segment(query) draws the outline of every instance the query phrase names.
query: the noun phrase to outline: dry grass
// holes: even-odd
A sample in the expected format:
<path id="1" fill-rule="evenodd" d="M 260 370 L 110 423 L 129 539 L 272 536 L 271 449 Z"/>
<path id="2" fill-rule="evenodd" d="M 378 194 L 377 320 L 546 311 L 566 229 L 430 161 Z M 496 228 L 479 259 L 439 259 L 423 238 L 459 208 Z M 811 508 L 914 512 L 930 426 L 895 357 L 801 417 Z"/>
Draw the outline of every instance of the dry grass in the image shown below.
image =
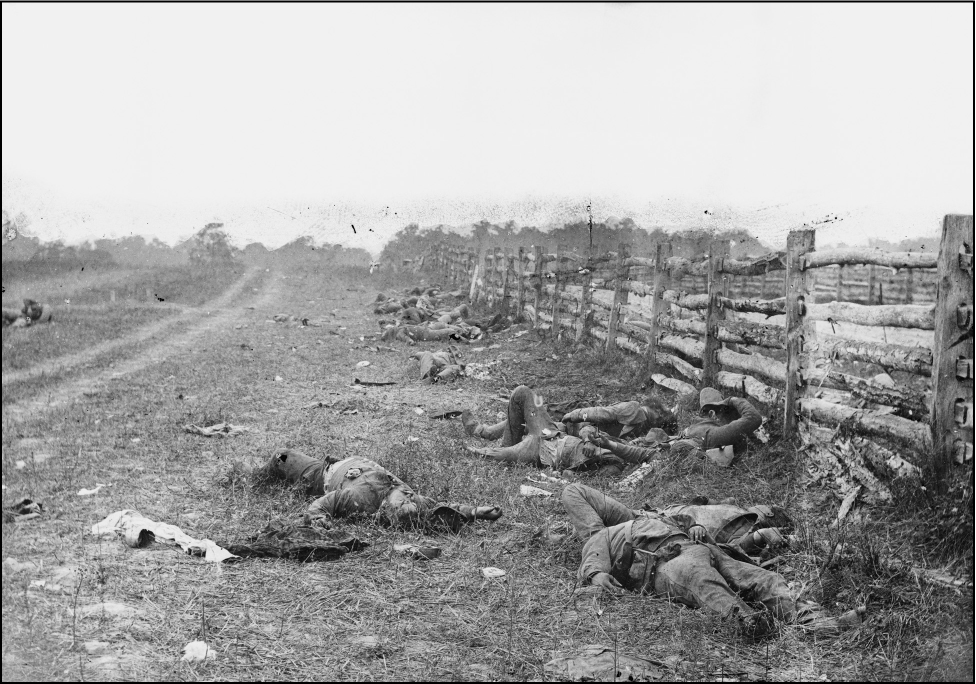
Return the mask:
<path id="1" fill-rule="evenodd" d="M 386 275 L 371 281 L 351 273 L 316 274 L 293 271 L 270 282 L 282 298 L 240 318 L 243 328 L 216 330 L 186 358 L 166 360 L 85 401 L 16 420 L 4 411 L 3 454 L 4 501 L 23 494 L 45 502 L 46 515 L 32 522 L 3 526 L 3 556 L 36 566 L 24 571 L 3 570 L 3 674 L 5 679 L 209 679 L 462 680 L 545 679 L 544 664 L 555 655 L 595 642 L 669 662 L 666 679 L 950 679 L 972 676 L 972 594 L 961 595 L 894 568 L 891 559 L 927 562 L 912 522 L 923 521 L 922 512 L 882 511 L 833 531 L 828 526 L 839 502 L 825 484 L 805 482 L 802 460 L 790 449 L 755 449 L 733 471 L 678 469 L 657 477 L 627 503 L 682 501 L 699 494 L 787 506 L 797 519 L 799 541 L 785 558 L 788 578 L 834 611 L 868 602 L 871 620 L 840 642 L 821 642 L 788 626 L 777 639 L 745 644 L 718 620 L 653 598 L 613 598 L 575 591 L 580 541 L 548 536 L 566 520 L 556 499 L 520 498 L 517 488 L 533 470 L 484 462 L 463 451 L 468 440 L 457 421 L 431 421 L 426 414 L 441 408 L 471 408 L 484 418 L 504 409 L 497 392 L 526 382 L 551 399 L 623 400 L 642 392 L 642 373 L 629 356 L 611 356 L 504 333 L 494 337 L 500 348 L 478 352 L 463 348 L 467 360 L 498 359 L 489 379 L 434 386 L 419 383 L 410 348 L 373 352 L 361 337 L 377 331 L 369 306 L 377 290 L 408 284 Z M 295 491 L 253 486 L 246 471 L 283 445 L 318 454 L 360 454 L 375 458 L 428 495 L 466 502 L 499 504 L 506 514 L 498 523 L 471 525 L 456 535 L 428 530 L 397 530 L 362 522 L 344 522 L 371 546 L 331 564 L 262 559 L 214 567 L 160 545 L 133 551 L 114 539 L 96 540 L 84 531 L 113 510 L 134 508 L 151 518 L 177 524 L 196 536 L 231 542 L 256 531 L 273 517 L 297 515 L 307 503 Z M 218 441 L 187 435 L 180 425 L 224 420 L 251 427 L 247 435 Z M 108 600 L 121 602 L 142 612 L 128 617 L 75 617 L 74 608 Z M 442 547 L 443 557 L 420 563 L 392 552 L 393 542 L 420 541 Z M 191 667 L 178 661 L 184 644 L 202 637 L 218 652 L 216 662 Z M 277 311 L 336 321 L 334 326 L 302 328 L 264 322 Z M 30 581 L 55 578 L 64 567 L 77 569 L 55 592 L 32 586 Z M 309 401 L 340 399 L 357 412 L 303 408 Z M 352 388 L 352 378 L 396 380 L 393 387 Z M 77 490 L 99 482 L 115 483 L 94 497 L 77 497 Z M 509 571 L 505 580 L 486 580 L 479 570 L 490 565 Z M 971 569 L 971 543 L 958 557 Z"/>

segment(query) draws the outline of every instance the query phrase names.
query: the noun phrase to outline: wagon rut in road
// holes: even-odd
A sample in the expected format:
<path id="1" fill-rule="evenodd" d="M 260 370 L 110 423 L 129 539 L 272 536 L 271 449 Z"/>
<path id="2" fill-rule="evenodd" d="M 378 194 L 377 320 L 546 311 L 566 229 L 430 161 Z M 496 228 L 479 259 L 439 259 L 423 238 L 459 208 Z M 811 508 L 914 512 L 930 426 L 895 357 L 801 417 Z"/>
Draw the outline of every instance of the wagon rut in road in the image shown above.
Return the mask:
<path id="1" fill-rule="evenodd" d="M 143 326 L 122 337 L 104 342 L 73 354 L 69 354 L 24 370 L 4 373 L 2 379 L 2 388 L 39 377 L 46 374 L 63 373 L 84 366 L 99 357 L 124 347 L 139 343 L 168 332 L 176 324 L 204 311 L 209 312 L 226 307 L 238 297 L 248 284 L 261 272 L 251 268 L 225 290 L 221 295 L 199 307 L 185 308 L 180 315 Z"/>
<path id="2" fill-rule="evenodd" d="M 46 392 L 48 399 L 32 399 L 4 406 L 4 419 L 14 419 L 27 414 L 33 416 L 73 402 L 85 395 L 97 392 L 112 380 L 136 373 L 150 366 L 161 362 L 180 352 L 186 353 L 208 332 L 227 328 L 236 320 L 245 315 L 245 310 L 239 306 L 233 309 L 221 309 L 193 324 L 178 334 L 174 334 L 147 348 L 140 350 L 137 355 L 116 363 L 114 367 L 77 378 L 58 385 Z M 254 271 L 246 274 L 220 296 L 200 309 L 212 311 L 228 306 L 258 272 Z M 250 304 L 254 309 L 270 305 L 278 296 L 278 280 L 272 272 L 265 282 L 265 290 Z M 113 348 L 147 339 L 173 325 L 176 321 L 169 319 L 146 327 L 154 329 L 147 335 L 144 329 L 123 339 Z M 105 352 L 91 349 L 72 356 L 88 358 L 73 363 L 74 368 Z"/>

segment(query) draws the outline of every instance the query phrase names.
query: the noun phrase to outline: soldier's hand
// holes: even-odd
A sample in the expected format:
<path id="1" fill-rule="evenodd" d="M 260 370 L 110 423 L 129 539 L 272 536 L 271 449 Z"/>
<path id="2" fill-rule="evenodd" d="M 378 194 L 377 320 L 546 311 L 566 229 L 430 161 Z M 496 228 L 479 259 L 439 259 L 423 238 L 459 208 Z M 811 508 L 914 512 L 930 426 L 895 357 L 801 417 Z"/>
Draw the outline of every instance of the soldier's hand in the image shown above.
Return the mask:
<path id="1" fill-rule="evenodd" d="M 583 422 L 584 420 L 579 409 L 576 409 L 564 415 L 561 421 L 565 423 L 570 423 Z"/>
<path id="2" fill-rule="evenodd" d="M 600 587 L 610 593 L 615 595 L 624 593 L 625 591 L 624 587 L 614 578 L 608 573 L 602 572 L 595 575 L 591 578 L 592 585 Z"/>
<path id="3" fill-rule="evenodd" d="M 688 531 L 688 535 L 691 540 L 697 542 L 705 541 L 707 536 L 707 531 L 703 526 L 699 525 L 693 525 Z"/>

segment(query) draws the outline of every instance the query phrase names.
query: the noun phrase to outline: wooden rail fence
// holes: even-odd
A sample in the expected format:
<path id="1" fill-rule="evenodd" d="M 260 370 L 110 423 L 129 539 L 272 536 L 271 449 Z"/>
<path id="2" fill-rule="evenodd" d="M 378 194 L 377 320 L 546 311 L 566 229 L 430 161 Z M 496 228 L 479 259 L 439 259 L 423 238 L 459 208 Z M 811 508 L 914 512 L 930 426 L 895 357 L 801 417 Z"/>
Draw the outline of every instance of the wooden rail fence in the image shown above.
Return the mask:
<path id="1" fill-rule="evenodd" d="M 973 216 L 946 215 L 939 254 L 886 252 L 874 249 L 816 250 L 814 229 L 791 231 L 786 250 L 750 259 L 729 258 L 727 243 L 716 242 L 702 261 L 670 256 L 669 244 L 658 245 L 654 257 L 631 256 L 623 243 L 616 252 L 581 254 L 557 245 L 551 253 L 541 246 L 514 251 L 491 248 L 478 253 L 455 246 L 434 245 L 422 262 L 452 283 L 468 288 L 471 300 L 529 320 L 540 333 L 579 343 L 592 340 L 606 351 L 620 349 L 643 357 L 655 383 L 681 393 L 708 385 L 754 399 L 770 414 L 782 411 L 783 436 L 825 438 L 824 428 L 846 427 L 853 439 L 870 438 L 871 461 L 899 474 L 930 466 L 940 484 L 946 484 L 952 464 L 972 463 L 973 448 Z M 927 344 L 867 340 L 846 332 L 860 327 L 889 329 L 923 331 Z M 887 376 L 862 377 L 849 369 L 869 363 L 904 377 L 900 387 Z"/>

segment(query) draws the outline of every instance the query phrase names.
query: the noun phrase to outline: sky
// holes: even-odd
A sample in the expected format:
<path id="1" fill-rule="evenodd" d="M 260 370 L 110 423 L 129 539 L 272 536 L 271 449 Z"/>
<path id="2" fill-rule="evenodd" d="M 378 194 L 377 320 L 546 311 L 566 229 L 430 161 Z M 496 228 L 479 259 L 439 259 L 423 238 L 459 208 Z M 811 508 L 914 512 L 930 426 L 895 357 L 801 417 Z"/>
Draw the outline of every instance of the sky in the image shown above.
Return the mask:
<path id="1" fill-rule="evenodd" d="M 26 217 L 23 233 L 70 242 L 140 233 L 174 244 L 211 221 L 222 221 L 239 245 L 257 240 L 273 248 L 302 235 L 377 252 L 406 223 L 464 225 L 484 219 L 543 227 L 579 220 L 632 217 L 643 228 L 743 228 L 774 247 L 783 243 L 790 228 L 818 225 L 818 242 L 856 244 L 938 234 L 944 213 L 973 213 L 973 4 L 420 4 L 2 4 L 2 190 L 4 211 Z"/>

